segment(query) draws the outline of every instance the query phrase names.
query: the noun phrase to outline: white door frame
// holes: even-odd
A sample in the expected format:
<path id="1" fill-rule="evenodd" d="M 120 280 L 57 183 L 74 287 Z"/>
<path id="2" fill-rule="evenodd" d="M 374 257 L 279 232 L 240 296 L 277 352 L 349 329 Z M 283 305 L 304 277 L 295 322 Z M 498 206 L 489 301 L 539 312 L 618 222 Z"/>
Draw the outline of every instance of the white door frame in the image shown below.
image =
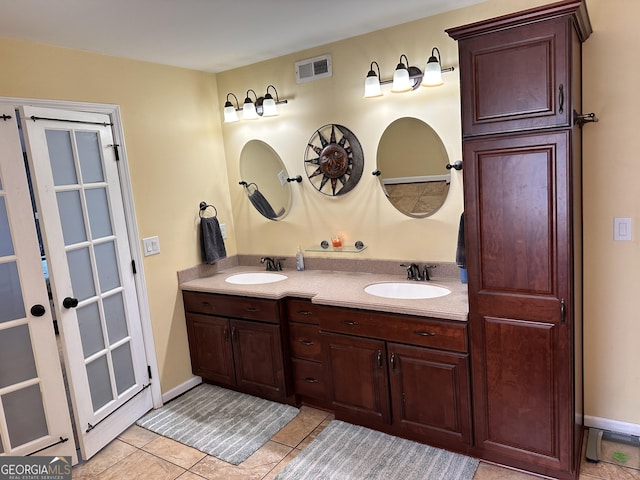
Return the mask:
<path id="1" fill-rule="evenodd" d="M 148 302 L 148 297 L 138 230 L 124 137 L 119 106 L 114 104 L 106 104 L 8 97 L 0 97 L 0 104 L 6 104 L 16 107 L 24 105 L 106 114 L 111 118 L 114 143 L 118 145 L 119 160 L 118 164 L 125 216 L 129 237 L 129 245 L 132 257 L 135 261 L 138 274 L 134 276 L 139 308 L 145 352 L 151 371 L 152 380 L 150 385 L 154 409 L 163 405 L 160 385 L 158 368 L 152 329 L 151 318 Z"/>

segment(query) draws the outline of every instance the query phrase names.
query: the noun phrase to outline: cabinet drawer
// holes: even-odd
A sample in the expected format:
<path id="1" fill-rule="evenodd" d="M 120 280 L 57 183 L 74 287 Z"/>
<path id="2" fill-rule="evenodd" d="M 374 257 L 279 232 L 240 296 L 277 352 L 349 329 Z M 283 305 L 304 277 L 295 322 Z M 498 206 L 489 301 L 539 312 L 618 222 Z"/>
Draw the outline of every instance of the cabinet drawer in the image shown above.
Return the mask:
<path id="1" fill-rule="evenodd" d="M 289 332 L 291 355 L 298 358 L 315 361 L 321 361 L 321 347 L 319 327 L 317 325 L 289 322 Z"/>
<path id="2" fill-rule="evenodd" d="M 320 399 L 326 398 L 326 385 L 324 377 L 322 364 L 305 360 L 293 359 L 292 362 L 293 377 L 295 393 L 298 394 Z"/>
<path id="3" fill-rule="evenodd" d="M 189 312 L 262 321 L 272 323 L 279 323 L 279 315 L 278 300 L 273 300 L 250 297 L 216 294 L 199 292 L 183 291 L 183 297 L 185 310 Z"/>
<path id="4" fill-rule="evenodd" d="M 374 312 L 325 306 L 321 306 L 321 330 L 354 335 L 440 349 L 455 351 L 464 353 L 468 351 L 467 326 L 465 322 L 448 321 L 414 316 Z"/>
<path id="5" fill-rule="evenodd" d="M 288 298 L 286 308 L 287 316 L 290 321 L 303 322 L 301 323 L 319 324 L 318 306 L 314 304 L 309 299 Z"/>

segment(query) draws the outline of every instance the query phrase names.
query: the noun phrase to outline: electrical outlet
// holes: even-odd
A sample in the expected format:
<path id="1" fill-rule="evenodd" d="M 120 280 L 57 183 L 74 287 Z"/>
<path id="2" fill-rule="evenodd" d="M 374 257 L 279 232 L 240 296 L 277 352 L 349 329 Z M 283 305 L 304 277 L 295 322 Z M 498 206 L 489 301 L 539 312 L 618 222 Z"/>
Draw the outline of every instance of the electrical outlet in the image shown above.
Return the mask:
<path id="1" fill-rule="evenodd" d="M 222 234 L 222 238 L 225 239 L 227 238 L 227 235 L 226 224 L 222 223 L 220 225 L 219 223 L 221 234 Z"/>

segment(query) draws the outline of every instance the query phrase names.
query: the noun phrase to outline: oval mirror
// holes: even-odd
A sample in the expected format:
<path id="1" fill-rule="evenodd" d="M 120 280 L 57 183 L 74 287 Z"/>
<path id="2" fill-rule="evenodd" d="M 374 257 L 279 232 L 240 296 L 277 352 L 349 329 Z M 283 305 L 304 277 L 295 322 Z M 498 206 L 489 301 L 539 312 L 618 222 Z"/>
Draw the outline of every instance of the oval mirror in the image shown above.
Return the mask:
<path id="1" fill-rule="evenodd" d="M 289 212 L 292 200 L 291 186 L 287 180 L 288 176 L 285 166 L 276 152 L 265 142 L 258 140 L 251 140 L 244 145 L 241 152 L 239 164 L 242 185 L 249 200 L 255 209 L 265 217 L 271 220 L 280 220 Z"/>
<path id="2" fill-rule="evenodd" d="M 450 181 L 450 171 L 446 167 L 449 161 L 443 142 L 434 130 L 427 123 L 415 118 L 401 118 L 391 123 L 382 134 L 377 151 L 377 172 L 379 172 L 379 181 L 385 195 L 396 209 L 409 216 L 418 218 L 427 217 L 435 213 L 443 204 L 449 191 Z"/>

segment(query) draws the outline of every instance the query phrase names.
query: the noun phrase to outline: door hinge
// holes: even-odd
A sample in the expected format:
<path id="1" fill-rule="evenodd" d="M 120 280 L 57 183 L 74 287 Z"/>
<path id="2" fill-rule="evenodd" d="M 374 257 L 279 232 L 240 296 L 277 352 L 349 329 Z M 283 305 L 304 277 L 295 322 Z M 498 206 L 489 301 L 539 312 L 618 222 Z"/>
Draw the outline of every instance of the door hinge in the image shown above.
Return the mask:
<path id="1" fill-rule="evenodd" d="M 151 367 L 149 364 L 147 367 L 148 373 L 148 377 L 150 381 L 152 378 L 152 374 Z"/>
<path id="2" fill-rule="evenodd" d="M 107 146 L 112 147 L 113 147 L 115 155 L 115 160 L 118 161 L 120 160 L 119 152 L 118 147 L 121 145 L 117 144 L 112 144 Z"/>
<path id="3" fill-rule="evenodd" d="M 135 262 L 135 260 L 132 260 L 131 262 L 133 274 L 137 274 L 137 270 Z"/>

